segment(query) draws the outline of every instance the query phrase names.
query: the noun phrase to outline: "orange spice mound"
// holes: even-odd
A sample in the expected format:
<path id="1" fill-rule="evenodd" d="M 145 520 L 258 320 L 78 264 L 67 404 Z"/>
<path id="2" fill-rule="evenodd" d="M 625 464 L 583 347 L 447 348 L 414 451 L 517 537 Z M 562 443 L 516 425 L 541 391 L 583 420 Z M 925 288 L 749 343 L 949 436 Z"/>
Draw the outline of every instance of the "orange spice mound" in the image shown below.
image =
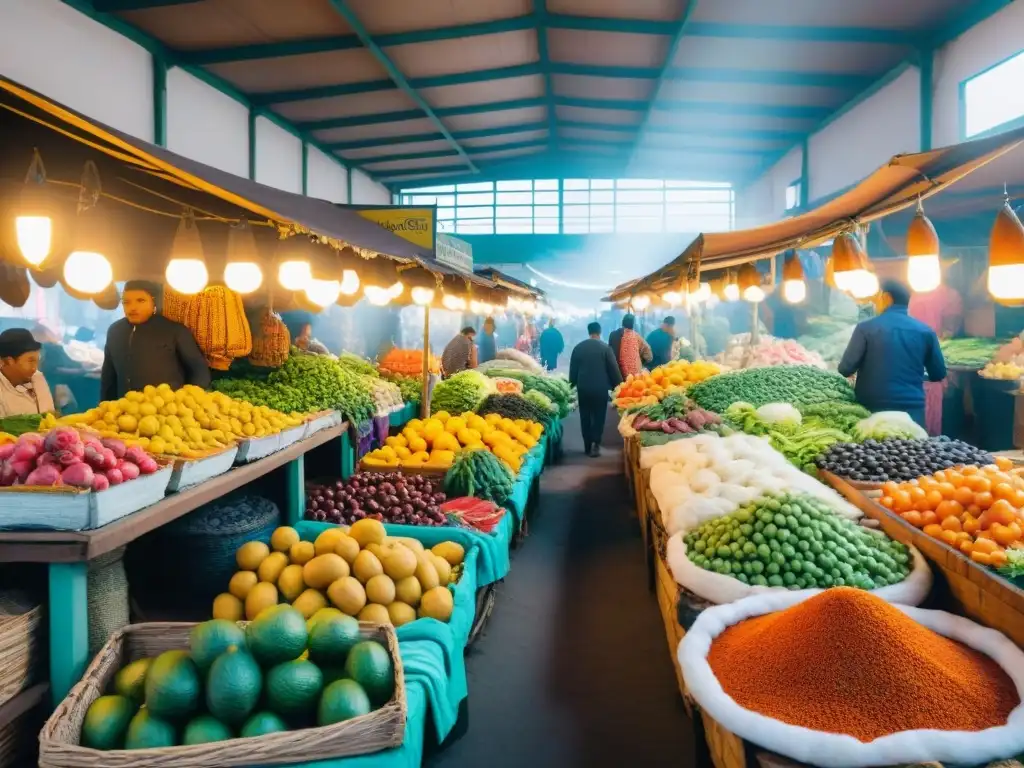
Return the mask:
<path id="1" fill-rule="evenodd" d="M 920 625 L 894 607 L 863 590 L 843 587 L 831 589 L 783 611 L 749 619 L 729 628 L 713 641 L 707 660 L 726 693 L 741 707 L 787 723 L 819 731 L 851 735 L 865 742 L 900 731 L 922 729 L 977 731 L 1005 724 L 1010 712 L 1021 702 L 1012 681 L 993 659 Z"/>

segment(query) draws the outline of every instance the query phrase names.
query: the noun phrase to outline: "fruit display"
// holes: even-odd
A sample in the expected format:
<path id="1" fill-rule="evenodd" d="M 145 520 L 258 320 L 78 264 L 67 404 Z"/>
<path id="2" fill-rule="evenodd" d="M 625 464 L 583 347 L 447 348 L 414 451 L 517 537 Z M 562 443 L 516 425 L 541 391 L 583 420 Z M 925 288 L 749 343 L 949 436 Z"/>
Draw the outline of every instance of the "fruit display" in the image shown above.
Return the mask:
<path id="1" fill-rule="evenodd" d="M 873 413 L 857 423 L 851 432 L 852 436 L 856 441 L 898 439 L 924 440 L 928 437 L 927 431 L 919 425 L 906 412 L 892 411 Z"/>
<path id="2" fill-rule="evenodd" d="M 375 411 L 374 400 L 365 379 L 327 356 L 292 353 L 281 367 L 269 373 L 256 372 L 247 378 L 221 378 L 214 381 L 214 389 L 237 399 L 286 412 L 298 412 L 313 413 L 325 410 L 338 410 L 352 423 L 361 424 L 372 419 Z"/>
<path id="3" fill-rule="evenodd" d="M 734 577 L 745 584 L 795 589 L 849 586 L 870 590 L 903 581 L 909 573 L 911 559 L 905 546 L 833 514 L 825 503 L 808 495 L 783 493 L 757 499 L 741 506 L 731 514 L 707 521 L 684 537 L 689 559 L 703 569 Z"/>
<path id="4" fill-rule="evenodd" d="M 631 375 L 613 391 L 613 404 L 620 409 L 638 405 L 650 404 L 659 401 L 667 395 L 682 391 L 694 384 L 721 373 L 721 367 L 715 363 L 701 360 L 692 363 L 685 360 L 679 360 L 655 368 L 651 371 L 636 376 Z"/>
<path id="5" fill-rule="evenodd" d="M 56 419 L 49 413 L 43 420 L 40 428 L 51 429 L 57 426 L 71 426 L 95 431 L 100 437 L 120 439 L 130 446 L 138 446 L 153 454 L 189 457 L 199 457 L 222 449 L 239 440 L 275 434 L 303 423 L 303 414 L 297 413 L 287 414 L 230 397 L 221 392 L 207 392 L 198 386 L 187 385 L 176 391 L 164 383 L 156 387 L 148 386 L 142 391 L 131 391 L 117 401 L 105 401 L 85 412 Z"/>
<path id="6" fill-rule="evenodd" d="M 762 336 L 755 345 L 749 342 L 749 334 L 745 334 L 746 338 L 734 343 L 721 357 L 721 362 L 730 369 L 743 369 L 787 365 L 808 365 L 823 369 L 827 367 L 825 361 L 819 353 L 810 351 L 794 339 L 779 339 L 769 336 Z"/>
<path id="7" fill-rule="evenodd" d="M 1013 362 L 990 362 L 983 367 L 978 373 L 983 378 L 999 380 L 1018 380 L 1024 377 L 1024 366 L 1018 364 Z"/>
<path id="8" fill-rule="evenodd" d="M 389 372 L 381 368 L 382 377 L 386 380 L 393 383 L 398 386 L 401 398 L 406 403 L 412 403 L 418 407 L 422 399 L 422 377 L 418 375 L 407 375 Z"/>
<path id="9" fill-rule="evenodd" d="M 733 513 L 741 506 L 766 495 L 797 493 L 808 495 L 822 502 L 836 515 L 853 520 L 862 518 L 861 512 L 833 490 L 795 467 L 766 440 L 742 433 L 722 436 L 711 433 L 702 434 L 645 449 L 641 455 L 641 468 L 650 468 L 650 489 L 658 503 L 665 528 L 670 535 L 691 530 L 709 520 Z"/>
<path id="10" fill-rule="evenodd" d="M 444 481 L 444 488 L 449 497 L 474 497 L 492 501 L 502 506 L 511 494 L 515 478 L 515 472 L 494 454 L 483 450 L 468 450 L 458 454 Z"/>
<path id="11" fill-rule="evenodd" d="M 862 443 L 838 443 L 830 447 L 816 462 L 818 467 L 843 477 L 862 482 L 876 482 L 912 480 L 923 475 L 961 465 L 973 464 L 984 465 L 994 463 L 992 455 L 966 443 L 943 436 L 921 440 L 891 439 L 879 441 L 870 439 Z"/>
<path id="12" fill-rule="evenodd" d="M 852 439 L 849 434 L 825 425 L 811 418 L 805 424 L 799 411 L 787 404 L 768 404 L 756 409 L 749 403 L 738 402 L 731 405 L 725 412 L 726 418 L 747 434 L 768 437 L 772 446 L 798 468 L 813 475 L 817 472 L 816 460 L 836 443 L 847 443 Z"/>
<path id="13" fill-rule="evenodd" d="M 100 491 L 158 471 L 161 467 L 154 458 L 137 446 L 128 447 L 122 442 L 116 439 L 85 435 L 70 427 L 56 427 L 44 436 L 37 433 L 24 433 L 13 442 L 0 446 L 0 487 L 19 486 L 65 486 Z"/>
<path id="14" fill-rule="evenodd" d="M 492 533 L 506 514 L 505 509 L 491 501 L 473 497 L 460 497 L 444 502 L 441 506 L 441 511 L 449 520 L 462 526 L 472 528 L 483 533 Z"/>
<path id="15" fill-rule="evenodd" d="M 474 411 L 492 389 L 489 378 L 475 370 L 467 370 L 455 374 L 443 380 L 436 385 L 431 396 L 430 405 L 432 414 L 440 412 L 459 413 L 467 411 Z"/>
<path id="16" fill-rule="evenodd" d="M 393 348 L 384 355 L 378 362 L 378 367 L 382 373 L 390 373 L 422 378 L 423 368 L 423 350 L 406 350 Z M 428 373 L 440 374 L 440 359 L 433 355 L 429 355 L 428 364 Z"/>
<path id="17" fill-rule="evenodd" d="M 532 373 L 516 369 L 492 368 L 487 371 L 487 375 L 493 379 L 502 378 L 511 378 L 522 382 L 524 395 L 528 395 L 532 392 L 539 392 L 549 399 L 557 408 L 558 415 L 563 419 L 576 405 L 576 392 L 565 376 L 561 374 L 552 374 Z"/>
<path id="18" fill-rule="evenodd" d="M 981 368 L 1004 349 L 999 339 L 963 337 L 941 340 L 940 345 L 946 364 L 952 366 L 961 366 L 971 368 Z"/>
<path id="19" fill-rule="evenodd" d="M 323 614 L 309 623 L 298 610 L 283 604 L 265 611 L 243 629 L 232 621 L 216 619 L 193 626 L 189 636 L 189 650 L 168 650 L 153 658 L 136 659 L 116 673 L 110 693 L 96 699 L 87 710 L 81 728 L 80 744 L 97 750 L 144 749 L 211 743 L 309 727 L 332 725 L 369 714 L 391 700 L 395 689 L 394 663 L 387 647 L 380 640 L 363 638 L 358 621 L 341 613 Z"/>
<path id="20" fill-rule="evenodd" d="M 372 469 L 388 467 L 421 468 L 446 470 L 451 467 L 458 453 L 464 450 L 485 450 L 493 453 L 518 474 L 522 464 L 522 456 L 534 447 L 543 434 L 544 427 L 536 422 L 504 418 L 495 413 L 482 416 L 468 411 L 457 417 L 444 412 L 438 412 L 426 420 L 412 419 L 404 427 L 401 434 L 387 438 L 384 446 L 368 453 L 362 460 L 363 465 Z"/>
<path id="21" fill-rule="evenodd" d="M 509 418 L 513 420 L 523 420 L 536 422 L 548 427 L 552 419 L 553 415 L 549 408 L 545 408 L 537 404 L 534 399 L 517 393 L 489 394 L 475 411 L 483 417 L 493 413 L 505 418 Z M 541 393 L 534 391 L 535 396 L 545 397 Z"/>
<path id="22" fill-rule="evenodd" d="M 261 541 L 250 541 L 237 550 L 236 559 L 239 570 L 232 576 L 227 591 L 214 598 L 213 617 L 232 621 L 253 620 L 282 603 L 289 603 L 313 624 L 324 616 L 342 614 L 373 623 L 400 626 L 423 616 L 447 622 L 455 605 L 449 585 L 457 582 L 466 552 L 457 542 L 442 542 L 427 550 L 418 540 L 388 536 L 381 521 L 364 517 L 347 528 L 333 527 L 321 532 L 314 542 L 302 541 L 295 529 L 286 526 L 274 530 L 269 547 Z"/>
<path id="23" fill-rule="evenodd" d="M 317 484 L 307 487 L 306 519 L 337 524 L 351 524 L 367 517 L 389 523 L 428 526 L 445 525 L 446 518 L 439 508 L 447 500 L 440 481 L 423 475 L 404 475 L 396 473 L 357 472 L 346 480 L 338 480 L 331 484 Z"/>
<path id="24" fill-rule="evenodd" d="M 723 414 L 731 404 L 738 401 L 747 402 L 756 408 L 770 403 L 790 403 L 798 409 L 802 406 L 830 401 L 854 402 L 854 391 L 847 380 L 838 374 L 827 372 L 813 366 L 792 365 L 757 368 L 720 374 L 693 385 L 687 393 L 699 406 Z"/>
<path id="25" fill-rule="evenodd" d="M 1024 548 L 1024 479 L 1019 470 L 1012 470 L 1009 461 L 999 458 L 996 463 L 983 466 L 971 465 L 936 471 L 903 483 L 889 481 L 882 486 L 881 505 L 899 515 L 903 520 L 959 550 L 976 562 L 997 567 L 1008 565 L 1008 551 Z"/>

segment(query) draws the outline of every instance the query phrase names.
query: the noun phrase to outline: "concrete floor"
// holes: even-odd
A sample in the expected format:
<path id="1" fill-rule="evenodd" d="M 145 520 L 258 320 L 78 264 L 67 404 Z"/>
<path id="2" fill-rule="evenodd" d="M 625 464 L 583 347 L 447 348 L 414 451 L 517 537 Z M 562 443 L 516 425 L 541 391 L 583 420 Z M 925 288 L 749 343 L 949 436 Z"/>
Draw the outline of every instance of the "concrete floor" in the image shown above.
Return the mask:
<path id="1" fill-rule="evenodd" d="M 540 505 L 524 545 L 514 553 L 511 572 L 500 587 L 490 623 L 467 657 L 469 684 L 469 726 L 466 734 L 424 763 L 431 768 L 520 767 L 693 766 L 695 759 L 691 725 L 683 710 L 657 605 L 648 587 L 639 529 L 629 513 L 630 499 L 622 471 L 621 442 L 610 412 L 601 459 L 583 456 L 578 420 L 574 415 L 565 423 L 565 458 L 542 475 Z"/>

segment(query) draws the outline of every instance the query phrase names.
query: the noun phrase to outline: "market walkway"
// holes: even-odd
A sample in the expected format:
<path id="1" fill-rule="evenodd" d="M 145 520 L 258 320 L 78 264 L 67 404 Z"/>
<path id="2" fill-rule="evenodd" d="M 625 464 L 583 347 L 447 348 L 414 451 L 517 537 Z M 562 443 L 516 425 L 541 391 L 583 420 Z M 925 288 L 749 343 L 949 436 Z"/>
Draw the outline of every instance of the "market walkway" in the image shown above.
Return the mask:
<path id="1" fill-rule="evenodd" d="M 431 768 L 523 768 L 621 766 L 694 766 L 691 726 L 681 704 L 656 601 L 648 590 L 639 531 L 627 512 L 628 498 L 620 451 L 606 447 L 600 460 L 583 457 L 577 416 L 565 423 L 565 458 L 542 475 L 540 506 L 525 545 L 514 554 L 511 573 L 499 589 L 490 624 L 467 658 L 469 685 L 469 729 L 462 738 L 424 763 Z M 613 421 L 609 417 L 604 446 L 622 445 Z"/>

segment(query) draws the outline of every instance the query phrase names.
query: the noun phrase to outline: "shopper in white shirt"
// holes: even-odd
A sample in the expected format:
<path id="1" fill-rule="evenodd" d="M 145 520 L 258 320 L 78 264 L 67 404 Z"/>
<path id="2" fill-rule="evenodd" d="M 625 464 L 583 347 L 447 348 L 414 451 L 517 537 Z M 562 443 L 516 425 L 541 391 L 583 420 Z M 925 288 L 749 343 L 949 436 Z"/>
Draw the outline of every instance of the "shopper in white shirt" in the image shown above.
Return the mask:
<path id="1" fill-rule="evenodd" d="M 39 370 L 41 344 L 33 336 L 29 330 L 21 328 L 13 328 L 0 333 L 0 417 L 30 414 L 43 414 L 54 410 L 53 398 L 44 376 Z"/>

